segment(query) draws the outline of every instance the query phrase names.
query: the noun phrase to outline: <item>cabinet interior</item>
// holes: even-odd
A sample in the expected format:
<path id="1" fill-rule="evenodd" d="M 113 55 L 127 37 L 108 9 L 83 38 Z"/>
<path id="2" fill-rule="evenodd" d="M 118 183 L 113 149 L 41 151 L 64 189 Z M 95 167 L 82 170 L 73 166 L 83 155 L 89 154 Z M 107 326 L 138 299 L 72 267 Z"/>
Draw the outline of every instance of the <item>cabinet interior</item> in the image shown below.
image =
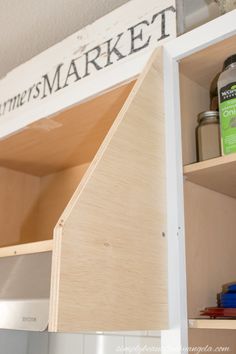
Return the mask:
<path id="1" fill-rule="evenodd" d="M 53 230 L 59 218 L 96 154 L 98 149 L 122 107 L 135 82 L 129 82 L 102 94 L 83 103 L 36 122 L 28 126 L 23 130 L 1 140 L 0 146 L 0 222 L 2 226 L 0 236 L 0 247 L 23 244 L 37 241 L 50 240 L 53 236 Z"/>
<path id="2" fill-rule="evenodd" d="M 236 259 L 235 255 L 236 243 L 235 231 L 236 227 L 236 186 L 235 182 L 236 172 L 235 156 L 231 156 L 214 159 L 202 163 L 196 164 L 198 171 L 185 174 L 184 185 L 186 253 L 188 318 L 200 318 L 200 311 L 206 307 L 212 307 L 217 306 L 217 293 L 221 292 L 222 285 L 236 280 Z M 195 131 L 197 124 L 197 114 L 210 109 L 210 85 L 212 80 L 222 69 L 224 60 L 230 55 L 236 52 L 235 40 L 236 36 L 233 36 L 185 58 L 180 63 L 180 84 L 182 131 L 182 154 L 184 166 L 196 163 L 196 150 Z M 235 331 L 216 329 L 206 330 L 202 329 L 189 329 L 190 345 L 203 344 L 208 339 L 207 345 L 212 341 L 216 345 L 216 341 L 229 345 L 236 350 Z M 183 171 L 195 169 L 190 166 Z"/>

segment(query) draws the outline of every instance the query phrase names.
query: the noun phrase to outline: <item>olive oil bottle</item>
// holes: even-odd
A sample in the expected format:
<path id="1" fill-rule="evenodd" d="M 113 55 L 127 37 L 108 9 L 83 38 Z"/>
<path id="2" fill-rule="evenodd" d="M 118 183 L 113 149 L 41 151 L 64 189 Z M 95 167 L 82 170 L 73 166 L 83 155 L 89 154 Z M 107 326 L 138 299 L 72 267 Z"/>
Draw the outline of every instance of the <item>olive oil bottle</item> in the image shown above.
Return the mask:
<path id="1" fill-rule="evenodd" d="M 218 84 L 219 111 L 220 115 L 221 139 L 222 151 L 224 155 L 236 152 L 236 53 L 227 58 L 224 63 L 223 70 L 219 77 Z"/>

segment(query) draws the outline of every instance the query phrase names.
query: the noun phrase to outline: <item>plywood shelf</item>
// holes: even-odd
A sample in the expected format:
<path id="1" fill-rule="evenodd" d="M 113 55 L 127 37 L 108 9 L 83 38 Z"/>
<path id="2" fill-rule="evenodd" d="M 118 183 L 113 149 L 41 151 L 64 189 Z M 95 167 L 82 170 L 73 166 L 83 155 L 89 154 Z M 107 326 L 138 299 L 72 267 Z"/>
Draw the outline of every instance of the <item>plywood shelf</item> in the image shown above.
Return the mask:
<path id="1" fill-rule="evenodd" d="M 225 156 L 193 164 L 184 167 L 184 175 L 189 181 L 210 189 L 223 194 L 236 198 L 236 154 L 230 154 L 232 155 Z"/>
<path id="2" fill-rule="evenodd" d="M 235 330 L 236 328 L 236 319 L 189 319 L 189 328 L 200 329 L 224 329 Z"/>
<path id="3" fill-rule="evenodd" d="M 31 254 L 37 253 L 48 252 L 52 251 L 53 245 L 53 240 L 46 240 L 46 241 L 27 243 L 13 246 L 5 247 L 0 248 L 0 258 L 15 256 Z"/>
<path id="4" fill-rule="evenodd" d="M 89 100 L 62 111 L 50 117 L 44 118 L 9 136 L 5 139 L 0 139 L 0 166 L 37 176 L 45 176 L 63 170 L 90 162 L 94 157 L 98 149 L 113 123 L 132 89 L 135 81 L 122 84 Z"/>

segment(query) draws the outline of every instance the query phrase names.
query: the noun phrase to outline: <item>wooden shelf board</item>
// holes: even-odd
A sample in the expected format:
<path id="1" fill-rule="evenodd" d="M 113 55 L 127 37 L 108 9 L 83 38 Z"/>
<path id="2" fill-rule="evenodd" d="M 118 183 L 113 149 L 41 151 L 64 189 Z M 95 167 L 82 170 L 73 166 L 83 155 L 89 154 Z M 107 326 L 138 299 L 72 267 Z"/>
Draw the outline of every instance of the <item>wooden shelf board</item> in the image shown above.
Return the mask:
<path id="1" fill-rule="evenodd" d="M 180 61 L 180 71 L 186 76 L 203 87 L 209 89 L 210 84 L 217 73 L 221 72 L 223 66 L 224 60 L 235 52 L 235 40 L 236 36 L 234 35 L 222 41 L 216 43 L 186 57 Z"/>
<path id="2" fill-rule="evenodd" d="M 93 158 L 98 149 L 125 102 L 135 82 L 135 80 L 125 83 L 77 105 L 75 105 L 52 116 L 44 118 L 13 134 L 6 138 L 0 140 L 0 166 L 38 176 L 42 176 L 50 174 L 75 166 L 84 164 L 90 162 Z"/>
<path id="3" fill-rule="evenodd" d="M 52 251 L 53 245 L 53 240 L 47 240 L 45 241 L 44 241 L 29 243 L 12 246 L 0 248 L 0 258 L 14 256 L 24 255 L 37 253 L 48 252 Z"/>
<path id="4" fill-rule="evenodd" d="M 230 155 L 224 156 L 217 158 L 193 164 L 184 167 L 184 175 L 189 181 L 210 189 L 229 196 L 236 198 L 236 154 L 232 154 Z"/>
<path id="5" fill-rule="evenodd" d="M 236 319 L 211 319 L 207 318 L 209 319 L 189 319 L 189 328 L 200 329 L 227 329 L 232 330 L 236 329 Z"/>

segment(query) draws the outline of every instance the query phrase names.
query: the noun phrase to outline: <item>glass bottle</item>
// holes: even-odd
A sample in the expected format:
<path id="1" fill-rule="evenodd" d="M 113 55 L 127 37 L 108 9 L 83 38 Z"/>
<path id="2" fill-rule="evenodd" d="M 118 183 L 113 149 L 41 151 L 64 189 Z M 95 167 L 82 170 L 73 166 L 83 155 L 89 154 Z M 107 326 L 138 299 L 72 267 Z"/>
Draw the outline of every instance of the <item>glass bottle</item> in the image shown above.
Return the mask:
<path id="1" fill-rule="evenodd" d="M 236 9 L 236 0 L 215 0 L 215 1 L 219 7 L 220 13 L 222 15 L 226 13 L 235 9 Z"/>
<path id="2" fill-rule="evenodd" d="M 225 60 L 222 73 L 220 74 L 218 82 L 218 91 L 219 105 L 220 119 L 221 139 L 222 151 L 224 155 L 236 152 L 236 54 L 233 54 Z"/>

